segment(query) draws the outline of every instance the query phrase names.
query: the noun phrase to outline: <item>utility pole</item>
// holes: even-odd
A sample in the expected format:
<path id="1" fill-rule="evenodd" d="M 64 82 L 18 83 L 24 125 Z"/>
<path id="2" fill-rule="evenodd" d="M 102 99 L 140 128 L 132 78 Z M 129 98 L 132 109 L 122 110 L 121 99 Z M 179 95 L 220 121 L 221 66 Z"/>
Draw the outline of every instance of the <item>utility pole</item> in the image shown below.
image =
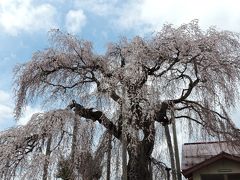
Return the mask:
<path id="1" fill-rule="evenodd" d="M 172 126 L 173 136 L 174 150 L 175 154 L 174 152 L 176 165 L 177 180 L 182 180 L 180 165 L 179 155 L 178 142 L 177 137 L 176 126 L 175 119 L 174 110 L 174 106 L 171 111 L 171 116 Z"/>
<path id="2" fill-rule="evenodd" d="M 49 159 L 51 152 L 52 135 L 51 134 L 47 141 L 46 154 L 45 153 L 46 157 L 44 164 L 43 172 L 43 176 L 42 180 L 47 180 L 48 174 Z"/>
<path id="3" fill-rule="evenodd" d="M 166 124 L 164 126 L 166 138 L 169 151 L 171 165 L 172 173 L 172 180 L 177 180 L 176 175 L 175 161 L 173 148 L 172 144 L 171 137 L 169 130 L 169 126 L 170 125 Z"/>
<path id="4" fill-rule="evenodd" d="M 111 155 L 112 143 L 111 145 L 112 141 L 112 135 L 110 131 L 108 131 L 108 139 L 107 154 L 107 178 L 105 179 L 110 180 L 111 168 Z"/>
<path id="5" fill-rule="evenodd" d="M 126 101 L 125 103 L 126 99 L 125 100 L 126 96 L 126 91 L 124 86 L 124 82 L 123 84 L 122 89 L 122 102 L 121 106 L 122 120 L 122 138 L 121 136 L 122 142 L 122 180 L 127 180 L 127 120 L 126 113 L 127 115 L 126 110 Z"/>

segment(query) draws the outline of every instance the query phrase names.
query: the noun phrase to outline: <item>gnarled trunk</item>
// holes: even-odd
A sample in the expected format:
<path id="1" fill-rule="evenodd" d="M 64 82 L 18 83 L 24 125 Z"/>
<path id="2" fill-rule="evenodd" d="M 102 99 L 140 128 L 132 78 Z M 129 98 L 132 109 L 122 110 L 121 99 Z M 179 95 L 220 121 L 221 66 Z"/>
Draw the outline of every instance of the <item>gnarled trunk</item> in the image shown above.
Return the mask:
<path id="1" fill-rule="evenodd" d="M 152 179 L 151 170 L 151 163 L 150 158 L 154 144 L 152 143 L 147 143 L 141 142 L 140 145 L 136 145 L 136 147 L 132 147 L 128 148 L 129 161 L 128 162 L 128 180 L 150 180 Z"/>

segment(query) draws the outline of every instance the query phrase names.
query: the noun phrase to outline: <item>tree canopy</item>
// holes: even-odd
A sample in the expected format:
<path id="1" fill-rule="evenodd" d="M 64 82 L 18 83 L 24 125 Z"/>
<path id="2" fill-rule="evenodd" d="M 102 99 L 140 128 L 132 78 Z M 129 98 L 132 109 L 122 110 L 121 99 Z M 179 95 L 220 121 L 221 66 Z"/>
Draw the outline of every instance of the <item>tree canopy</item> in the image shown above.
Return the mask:
<path id="1" fill-rule="evenodd" d="M 104 55 L 95 53 L 90 42 L 62 32 L 58 30 L 50 31 L 50 38 L 51 48 L 34 53 L 30 61 L 15 68 L 16 101 L 15 114 L 16 118 L 20 117 L 25 106 L 34 99 L 41 97 L 45 103 L 54 104 L 54 106 L 67 109 L 62 111 L 71 113 L 71 109 L 82 119 L 88 119 L 92 123 L 96 121 L 104 127 L 118 142 L 122 142 L 125 136 L 129 160 L 127 167 L 128 179 L 153 179 L 151 165 L 154 164 L 152 154 L 156 144 L 162 144 L 156 138 L 159 134 L 158 127 L 171 125 L 170 115 L 172 110 L 176 122 L 186 121 L 202 131 L 202 135 L 209 135 L 219 139 L 234 142 L 237 146 L 239 142 L 239 130 L 230 118 L 229 110 L 236 105 L 239 96 L 240 64 L 240 49 L 239 34 L 228 31 L 220 31 L 212 27 L 204 31 L 200 29 L 196 20 L 176 28 L 172 25 L 164 25 L 161 31 L 154 33 L 151 37 L 143 38 L 138 36 L 130 40 L 123 38 L 118 43 L 110 43 Z M 53 132 L 45 129 L 37 136 L 56 137 Z M 61 122 L 65 125 L 67 115 L 63 115 Z M 53 125 L 50 129 L 56 125 L 48 118 Z M 40 118 L 43 124 L 45 118 Z M 0 161 L 6 165 L 8 162 Z M 51 143 L 51 148 L 55 147 Z"/>

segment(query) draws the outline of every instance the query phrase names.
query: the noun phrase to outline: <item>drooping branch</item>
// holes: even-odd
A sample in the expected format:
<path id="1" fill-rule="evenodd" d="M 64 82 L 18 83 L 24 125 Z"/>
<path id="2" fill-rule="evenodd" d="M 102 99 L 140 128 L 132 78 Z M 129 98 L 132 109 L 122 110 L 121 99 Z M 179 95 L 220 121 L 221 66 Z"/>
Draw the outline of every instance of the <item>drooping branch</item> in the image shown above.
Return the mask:
<path id="1" fill-rule="evenodd" d="M 189 97 L 193 89 L 200 81 L 197 77 L 197 79 L 193 81 L 190 76 L 186 75 L 187 74 L 183 74 L 178 78 L 182 77 L 183 78 L 187 78 L 189 81 L 188 88 L 183 90 L 182 93 L 181 97 L 177 99 L 172 100 L 168 100 L 163 102 L 159 105 L 157 106 L 156 115 L 156 121 L 160 122 L 164 124 L 169 123 L 169 120 L 166 114 L 167 114 L 167 110 L 168 110 L 176 104 L 180 103 Z M 188 108 L 188 106 L 185 107 Z"/>
<path id="2" fill-rule="evenodd" d="M 181 119 L 181 118 L 190 120 L 196 122 L 196 123 L 202 125 L 203 127 L 205 123 L 201 122 L 196 119 L 189 116 L 188 116 L 180 115 L 182 116 L 178 116 L 174 117 L 177 119 Z"/>
<path id="3" fill-rule="evenodd" d="M 32 135 L 27 137 L 20 140 L 21 141 L 16 141 L 17 137 L 12 136 L 7 139 L 6 140 L 2 145 L 1 143 L 0 153 L 2 157 L 0 159 L 1 159 L 0 168 L 1 166 L 0 175 L 5 175 L 1 173 L 3 169 L 3 173 L 4 173 L 6 167 L 7 172 L 8 170 L 8 176 L 10 176 L 14 175 L 15 170 L 19 167 L 22 162 L 26 157 L 28 155 L 32 153 L 39 145 L 39 136 L 38 134 L 34 134 Z M 14 133 L 14 132 L 16 129 L 13 129 L 12 130 L 5 132 L 8 134 Z M 5 156 L 7 156 L 7 161 L 5 161 Z M 18 130 L 20 130 L 21 129 L 17 129 Z M 4 136 L 4 135 L 5 134 L 1 135 Z M 4 169 L 1 168 L 3 168 L 4 166 Z M 5 152 L 4 150 L 5 148 Z"/>
<path id="4" fill-rule="evenodd" d="M 184 115 L 180 115 L 175 118 L 184 118 L 195 122 L 200 125 L 207 131 L 209 135 L 217 137 L 221 137 L 225 139 L 225 140 L 228 139 L 229 141 L 233 139 L 237 140 L 240 136 L 240 132 L 239 128 L 237 128 L 233 121 L 228 116 L 224 109 L 222 109 L 223 113 L 217 112 L 216 110 L 212 109 L 207 105 L 209 104 L 202 105 L 200 102 L 188 100 L 185 100 L 181 103 L 183 103 L 189 107 L 188 111 L 191 111 L 191 114 L 195 114 L 195 117 L 188 116 Z"/>
<path id="5" fill-rule="evenodd" d="M 193 106 L 197 107 L 202 108 L 200 109 L 210 112 L 208 113 L 213 113 L 214 114 L 222 119 L 227 120 L 229 120 L 228 117 L 223 116 L 223 115 L 218 112 L 208 108 L 209 107 L 205 107 L 201 104 L 196 101 L 186 100 L 184 100 L 185 103 L 190 105 L 194 105 L 191 107 L 195 107 Z"/>
<path id="6" fill-rule="evenodd" d="M 166 174 L 167 178 L 167 180 L 170 180 L 170 174 L 171 168 L 166 165 L 165 163 L 160 161 L 153 157 L 150 158 L 153 165 L 154 165 L 161 171 L 165 174 Z"/>
<path id="7" fill-rule="evenodd" d="M 31 167 L 32 172 L 36 173 L 44 179 L 51 174 L 47 169 L 54 166 L 51 162 L 52 158 L 50 154 L 53 152 L 60 151 L 60 147 L 64 146 L 66 142 L 63 142 L 67 135 L 63 129 L 67 127 L 64 125 L 69 125 L 71 121 L 71 117 L 69 111 L 63 110 L 56 110 L 45 113 L 41 113 L 35 114 L 31 118 L 26 125 L 13 128 L 4 132 L 0 134 L 0 178 L 1 176 L 2 170 L 7 169 L 9 177 L 17 176 L 21 177 L 26 176 L 30 176 L 31 174 L 24 171 L 19 171 L 19 169 L 28 169 Z M 29 162 L 29 158 L 33 161 L 42 162 L 41 165 Z M 7 157 L 7 161 L 3 160 Z"/>

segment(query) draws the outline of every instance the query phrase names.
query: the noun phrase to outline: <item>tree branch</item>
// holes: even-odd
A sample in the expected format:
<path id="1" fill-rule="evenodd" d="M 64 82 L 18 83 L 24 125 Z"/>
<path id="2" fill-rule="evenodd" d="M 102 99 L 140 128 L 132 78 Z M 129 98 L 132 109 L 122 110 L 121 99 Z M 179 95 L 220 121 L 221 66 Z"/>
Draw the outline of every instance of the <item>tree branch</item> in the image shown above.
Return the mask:
<path id="1" fill-rule="evenodd" d="M 167 72 L 172 69 L 175 64 L 181 60 L 179 58 L 180 52 L 177 48 L 177 52 L 176 57 L 172 59 L 173 61 L 168 67 L 168 68 L 164 70 L 160 73 L 154 76 L 156 77 L 160 77 Z"/>
<path id="2" fill-rule="evenodd" d="M 73 100 L 68 106 L 68 108 L 72 109 L 74 108 L 75 113 L 84 118 L 93 120 L 94 122 L 97 121 L 101 124 L 111 133 L 118 139 L 122 138 L 121 137 L 121 132 L 113 122 L 111 122 L 111 120 L 107 118 L 103 112 L 99 111 L 93 111 L 92 107 L 91 109 L 85 108 L 81 105 L 75 102 L 75 100 Z"/>
<path id="3" fill-rule="evenodd" d="M 197 122 L 195 123 L 202 125 L 203 126 L 205 125 L 201 122 L 191 117 L 183 115 L 179 116 L 176 116 L 175 119 L 178 119 L 183 118 L 188 119 L 192 121 Z"/>
<path id="4" fill-rule="evenodd" d="M 197 78 L 195 81 L 191 81 L 193 80 L 190 78 L 191 77 L 185 74 L 183 74 L 180 76 L 187 78 L 189 81 L 188 89 L 184 89 L 180 98 L 179 99 L 171 100 L 170 99 L 171 103 L 176 104 L 181 102 L 186 99 L 187 99 L 187 98 L 191 93 L 193 89 L 200 81 L 201 80 Z"/>

